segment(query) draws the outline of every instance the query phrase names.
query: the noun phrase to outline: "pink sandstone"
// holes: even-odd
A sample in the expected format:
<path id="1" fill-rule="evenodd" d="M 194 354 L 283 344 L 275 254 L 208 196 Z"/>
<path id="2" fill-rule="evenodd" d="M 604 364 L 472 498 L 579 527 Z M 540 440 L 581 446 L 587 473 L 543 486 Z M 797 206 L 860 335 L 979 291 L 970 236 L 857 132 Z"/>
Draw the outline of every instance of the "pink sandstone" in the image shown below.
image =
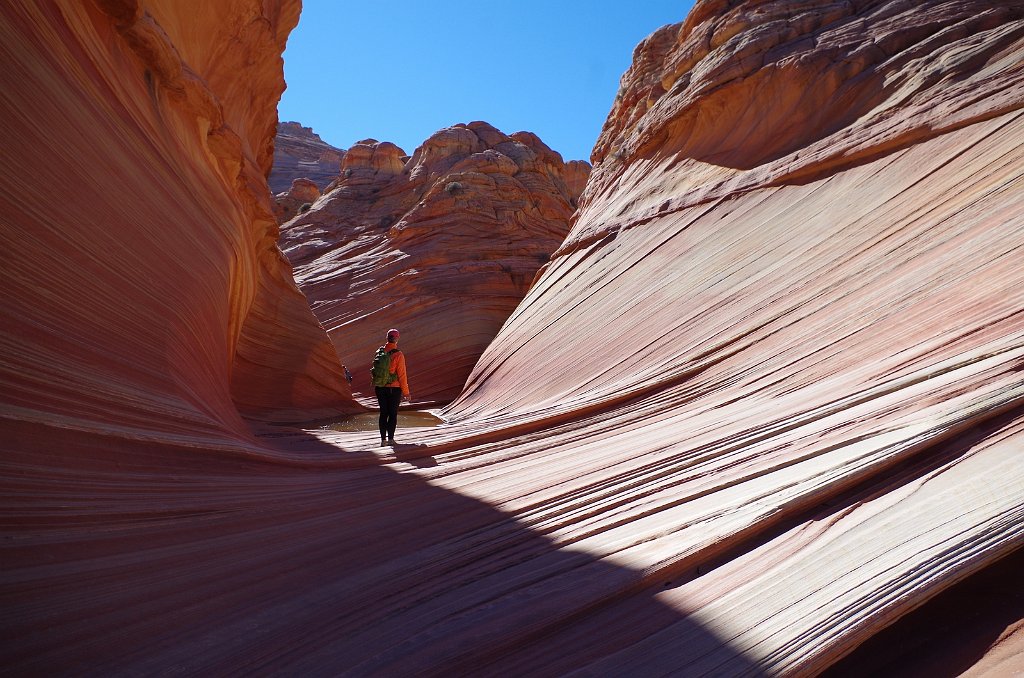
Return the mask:
<path id="1" fill-rule="evenodd" d="M 494 428 L 545 431 L 542 441 L 491 453 L 515 458 L 523 473 L 496 473 L 482 453 L 463 463 L 479 469 L 456 482 L 493 502 L 499 486 L 512 489 L 501 506 L 543 524 L 546 535 L 599 558 L 645 573 L 633 586 L 689 617 L 623 643 L 603 628 L 630 606 L 616 603 L 543 642 L 551 651 L 579 635 L 620 648 L 587 668 L 596 674 L 746 672 L 751 662 L 769 674 L 803 675 L 818 672 L 884 627 L 958 581 L 994 563 L 1024 543 L 1024 468 L 1015 460 L 1024 441 L 1024 272 L 1015 262 L 1024 243 L 1024 7 L 975 2 L 744 3 L 702 2 L 684 23 L 662 28 L 640 46 L 594 153 L 595 167 L 572 232 L 480 361 L 447 417 L 495 438 Z M 577 345 L 598 346 L 572 383 L 535 379 L 571 359 L 562 339 L 569 332 Z M 544 469 L 544 483 L 528 483 L 532 458 Z M 704 639 L 705 631 L 728 641 L 728 647 Z"/>
<path id="2" fill-rule="evenodd" d="M 595 165 L 570 232 L 477 363 L 442 428 L 400 431 L 400 446 L 378 449 L 375 434 L 269 429 L 239 416 L 298 414 L 351 406 L 332 346 L 310 313 L 278 250 L 267 185 L 284 38 L 297 18 L 297 3 L 242 0 L 198 4 L 13 0 L 0 6 L 0 133 L 8 162 L 0 170 L 4 293 L 0 308 L 0 499 L 4 667 L 16 674 L 368 674 L 817 675 L 915 611 L 1017 557 L 1024 539 L 1024 281 L 1024 6 L 976 1 L 699 1 L 684 23 L 661 29 L 639 47 L 593 157 Z M 963 670 L 992 675 L 1019 669 L 1020 626 L 1010 618 L 987 644 L 976 635 L 984 621 L 949 629 L 947 644 L 983 648 Z M 399 150 L 367 142 L 351 176 L 353 193 L 402 170 Z M 473 143 L 465 128 L 423 146 L 423 159 Z M 572 362 L 573 379 L 548 379 Z"/>

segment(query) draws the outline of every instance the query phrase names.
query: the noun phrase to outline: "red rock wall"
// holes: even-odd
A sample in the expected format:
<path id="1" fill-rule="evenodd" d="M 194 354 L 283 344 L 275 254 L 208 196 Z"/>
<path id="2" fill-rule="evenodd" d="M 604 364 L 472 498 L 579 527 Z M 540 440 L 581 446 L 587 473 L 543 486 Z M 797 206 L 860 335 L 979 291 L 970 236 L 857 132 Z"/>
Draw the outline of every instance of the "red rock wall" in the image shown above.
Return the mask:
<path id="1" fill-rule="evenodd" d="M 11 263 L 3 268 L 4 408 L 8 417 L 40 424 L 145 436 L 245 433 L 240 415 L 286 420 L 354 409 L 334 351 L 291 278 L 290 269 L 276 245 L 277 227 L 270 212 L 265 180 L 282 83 L 280 55 L 286 36 L 297 20 L 298 3 L 240 1 L 189 6 L 104 2 L 6 3 L 2 11 L 4 195 L 2 239 Z"/>
<path id="2" fill-rule="evenodd" d="M 485 123 L 476 122 L 444 129 L 430 137 L 410 158 L 394 144 L 366 140 L 346 152 L 341 176 L 310 209 L 282 228 L 282 247 L 295 266 L 296 279 L 332 339 L 340 356 L 355 375 L 354 390 L 373 399 L 368 370 L 372 356 L 391 326 L 402 330 L 401 347 L 407 355 L 413 397 L 420 403 L 448 403 L 458 395 L 474 363 L 526 293 L 538 269 L 562 242 L 590 168 L 586 162 L 565 163 L 534 134 L 521 132 L 508 136 Z"/>

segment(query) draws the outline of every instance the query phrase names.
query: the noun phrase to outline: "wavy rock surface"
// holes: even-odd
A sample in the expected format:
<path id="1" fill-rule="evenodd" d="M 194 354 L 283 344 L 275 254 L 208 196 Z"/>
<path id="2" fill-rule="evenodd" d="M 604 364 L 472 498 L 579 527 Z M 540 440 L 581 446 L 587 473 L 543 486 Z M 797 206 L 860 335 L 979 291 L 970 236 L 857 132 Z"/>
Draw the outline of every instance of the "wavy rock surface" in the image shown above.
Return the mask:
<path id="1" fill-rule="evenodd" d="M 276 102 L 282 90 L 280 53 L 286 36 L 298 18 L 298 3 L 237 0 L 200 9 L 134 2 L 6 2 L 3 11 L 3 244 L 11 262 L 3 268 L 4 413 L 8 418 L 82 430 L 111 431 L 130 437 L 192 436 L 201 431 L 247 431 L 239 416 L 292 420 L 315 411 L 325 415 L 355 408 L 333 349 L 294 282 L 279 248 L 264 177 L 270 164 Z M 62 187 L 58 200 L 47 187 Z"/>
<path id="2" fill-rule="evenodd" d="M 473 365 L 527 291 L 538 269 L 562 242 L 591 166 L 581 161 L 565 163 L 535 135 L 521 132 L 508 136 L 484 122 L 449 127 L 434 134 L 410 157 L 392 143 L 366 140 L 347 150 L 340 177 L 312 207 L 282 228 L 281 246 L 295 267 L 295 277 L 343 359 L 355 374 L 354 390 L 373 398 L 368 372 L 371 355 L 382 342 L 387 329 L 396 325 L 403 333 L 401 345 L 409 358 L 413 394 L 419 402 L 450 402 L 459 393 Z"/>
<path id="3" fill-rule="evenodd" d="M 999 573 L 1024 541 L 1024 271 L 1018 263 L 1024 240 L 1024 13 L 1019 5 L 975 2 L 722 2 L 700 2 L 684 24 L 661 30 L 641 46 L 595 154 L 598 161 L 570 235 L 479 361 L 445 428 L 400 431 L 400 447 L 381 450 L 370 433 L 242 431 L 224 380 L 232 365 L 227 340 L 202 328 L 227 325 L 237 270 L 254 271 L 238 233 L 243 201 L 193 138 L 211 128 L 173 108 L 112 25 L 113 3 L 7 3 L 0 8 L 1 94 L 5 148 L 18 160 L 3 169 L 4 267 L 2 519 L 1 658 L 11 673 L 528 674 L 814 675 L 893 623 L 983 574 L 1014 587 L 1020 575 Z M 167 7 L 146 6 L 187 63 L 246 64 L 252 56 L 217 52 L 241 3 L 209 3 L 203 22 L 178 31 Z M 973 672 L 1017 670 L 1018 619 L 945 626 L 945 647 L 981 647 L 982 656 L 954 665 Z M 261 79 L 230 77 L 232 126 L 260 128 L 273 105 Z M 55 183 L 46 142 L 91 170 Z M 390 173 L 401 155 L 369 144 L 363 163 Z M 42 187 L 77 184 L 60 204 L 43 201 Z M 185 229 L 200 217 L 227 245 Z M 129 237 L 109 225 L 162 224 Z M 820 109 L 846 112 L 831 122 L 816 117 Z M 209 285 L 210 269 L 223 270 L 221 287 Z M 127 303 L 151 312 L 118 313 Z"/>
<path id="4" fill-rule="evenodd" d="M 635 586 L 690 617 L 613 652 L 588 668 L 600 674 L 744 672 L 746 660 L 771 673 L 814 673 L 940 591 L 1023 545 L 1024 524 L 1024 270 L 1017 263 L 1024 244 L 1024 8 L 1020 3 L 950 2 L 702 2 L 682 24 L 662 28 L 640 46 L 595 151 L 595 167 L 571 235 L 477 365 L 463 396 L 447 412 L 454 420 L 486 422 L 486 430 L 558 427 L 514 454 L 525 469 L 535 459 L 546 480 L 532 484 L 512 470 L 497 482 L 520 490 L 507 500 L 545 527 L 548 537 L 647 574 Z M 571 360 L 579 373 L 573 382 L 537 379 Z M 689 620 L 727 641 L 728 649 L 700 642 Z M 614 601 L 588 619 L 609 621 L 629 603 Z M 498 489 L 484 480 L 472 488 L 483 497 Z M 581 360 L 574 347 L 601 347 Z M 551 647 L 577 631 L 551 637 Z"/>
<path id="5" fill-rule="evenodd" d="M 295 179 L 307 179 L 315 183 L 321 191 L 338 177 L 343 156 L 345 152 L 324 142 L 310 127 L 305 127 L 297 122 L 279 122 L 274 140 L 273 163 L 268 180 L 271 190 L 275 195 L 289 191 Z"/>

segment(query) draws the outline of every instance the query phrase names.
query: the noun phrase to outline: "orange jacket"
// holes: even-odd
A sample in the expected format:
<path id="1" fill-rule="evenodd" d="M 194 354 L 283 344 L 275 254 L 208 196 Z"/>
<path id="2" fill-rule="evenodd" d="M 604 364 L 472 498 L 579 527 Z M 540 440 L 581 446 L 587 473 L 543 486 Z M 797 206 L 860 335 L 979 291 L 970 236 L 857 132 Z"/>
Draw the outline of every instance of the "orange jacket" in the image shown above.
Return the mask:
<path id="1" fill-rule="evenodd" d="M 410 393 L 407 376 L 406 362 L 404 354 L 400 350 L 391 355 L 391 371 L 397 374 L 397 380 L 387 385 L 387 387 L 400 387 L 404 396 L 408 397 Z M 391 351 L 397 349 L 397 345 L 392 342 L 387 342 L 384 347 L 386 351 Z"/>

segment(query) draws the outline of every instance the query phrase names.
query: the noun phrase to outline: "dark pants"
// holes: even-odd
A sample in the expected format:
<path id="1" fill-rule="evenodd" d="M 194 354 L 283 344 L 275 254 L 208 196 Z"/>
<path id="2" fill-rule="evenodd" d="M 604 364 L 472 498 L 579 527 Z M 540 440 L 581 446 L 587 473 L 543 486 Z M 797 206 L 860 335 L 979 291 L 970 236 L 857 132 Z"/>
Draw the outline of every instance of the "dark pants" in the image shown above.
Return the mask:
<path id="1" fill-rule="evenodd" d="M 379 427 L 381 438 L 393 439 L 396 429 L 399 406 L 402 398 L 402 390 L 398 387 L 375 387 L 376 394 L 380 410 L 379 421 Z"/>

